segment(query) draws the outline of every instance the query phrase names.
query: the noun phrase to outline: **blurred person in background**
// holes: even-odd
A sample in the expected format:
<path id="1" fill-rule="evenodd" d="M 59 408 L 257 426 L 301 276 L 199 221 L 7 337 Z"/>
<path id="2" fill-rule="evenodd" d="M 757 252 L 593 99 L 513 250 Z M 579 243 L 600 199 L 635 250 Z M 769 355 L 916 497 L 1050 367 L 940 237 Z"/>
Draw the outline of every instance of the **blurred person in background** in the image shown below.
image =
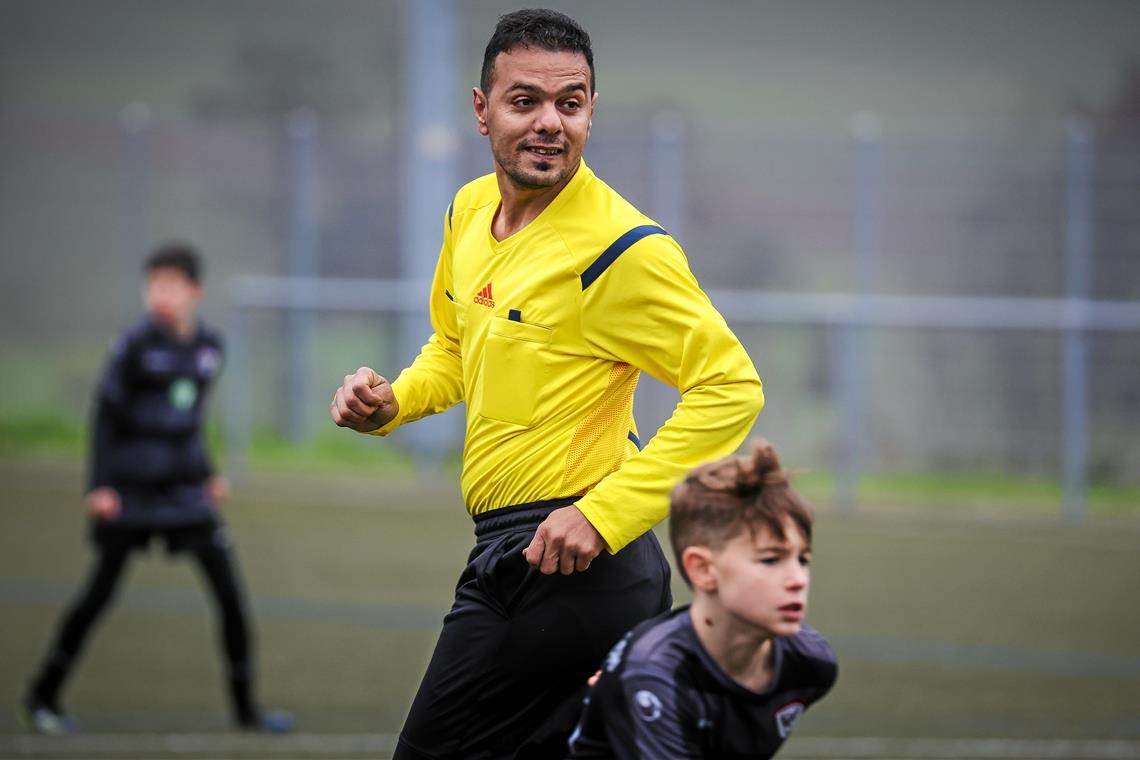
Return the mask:
<path id="1" fill-rule="evenodd" d="M 694 594 L 692 603 L 636 627 L 612 649 L 590 691 L 585 711 L 571 742 L 573 760 L 596 758 L 667 760 L 728 757 L 771 758 L 780 747 L 805 709 L 828 693 L 837 678 L 836 658 L 824 638 L 802 622 L 807 609 L 813 516 L 781 468 L 773 446 L 762 440 L 754 443 L 751 457 L 730 456 L 695 469 L 672 493 L 670 532 L 677 565 Z"/>
<path id="2" fill-rule="evenodd" d="M 392 384 L 367 366 L 346 377 L 329 407 L 336 425 L 382 436 L 409 422 L 467 402 L 461 492 L 474 520 L 476 543 L 395 751 L 394 759 L 563 757 L 589 677 L 610 647 L 632 626 L 671 607 L 668 562 L 650 529 L 667 515 L 669 490 L 691 467 L 733 451 L 747 435 L 763 403 L 761 382 L 745 350 L 700 288 L 677 242 L 600 180 L 582 160 L 597 99 L 591 39 L 574 20 L 550 10 L 523 10 L 502 16 L 485 50 L 480 85 L 473 90 L 474 115 L 480 133 L 488 137 L 495 171 L 462 187 L 443 217 L 443 242 L 428 305 L 434 331 L 414 362 Z M 640 370 L 678 387 L 682 397 L 671 418 L 641 451 L 631 409 Z"/>
<path id="3" fill-rule="evenodd" d="M 156 249 L 144 263 L 146 316 L 122 332 L 114 342 L 96 396 L 87 509 L 96 558 L 85 584 L 62 618 L 56 636 L 30 686 L 24 704 L 31 728 L 41 733 L 58 735 L 76 732 L 78 724 L 61 709 L 60 690 L 77 661 L 90 630 L 110 602 L 132 552 L 146 549 L 153 539 L 162 539 L 170 556 L 187 553 L 197 561 L 218 610 L 233 719 L 241 728 L 277 733 L 290 731 L 293 718 L 286 712 L 261 710 L 253 697 L 254 665 L 249 616 L 229 537 L 216 508 L 230 491 L 228 481 L 214 472 L 202 438 L 204 401 L 223 364 L 223 337 L 196 317 L 202 294 L 202 260 L 192 245 L 171 242 Z"/>

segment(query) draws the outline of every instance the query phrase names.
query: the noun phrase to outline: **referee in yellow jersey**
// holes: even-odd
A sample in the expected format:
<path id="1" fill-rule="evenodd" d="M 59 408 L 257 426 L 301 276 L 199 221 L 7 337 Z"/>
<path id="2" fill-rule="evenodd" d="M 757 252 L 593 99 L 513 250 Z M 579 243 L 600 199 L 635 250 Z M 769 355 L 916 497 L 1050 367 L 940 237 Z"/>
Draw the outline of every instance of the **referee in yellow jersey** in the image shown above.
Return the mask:
<path id="1" fill-rule="evenodd" d="M 346 377 L 330 405 L 335 424 L 379 436 L 465 400 L 467 408 L 461 487 L 467 510 L 474 519 L 476 540 L 436 647 L 400 737 L 395 760 L 563 757 L 587 680 L 613 644 L 633 625 L 670 607 L 669 566 L 650 529 L 668 514 L 670 487 L 693 466 L 731 453 L 744 440 L 763 404 L 762 384 L 746 352 L 693 277 L 678 243 L 598 178 L 582 160 L 597 99 L 590 37 L 574 20 L 551 10 L 524 10 L 502 16 L 485 51 L 480 86 L 473 90 L 474 115 L 480 132 L 489 138 L 495 171 L 460 188 L 444 217 L 442 246 L 430 296 L 432 334 L 416 359 L 392 384 L 367 366 Z M 634 392 L 641 370 L 675 386 L 682 396 L 672 416 L 642 449 L 631 412 Z"/>

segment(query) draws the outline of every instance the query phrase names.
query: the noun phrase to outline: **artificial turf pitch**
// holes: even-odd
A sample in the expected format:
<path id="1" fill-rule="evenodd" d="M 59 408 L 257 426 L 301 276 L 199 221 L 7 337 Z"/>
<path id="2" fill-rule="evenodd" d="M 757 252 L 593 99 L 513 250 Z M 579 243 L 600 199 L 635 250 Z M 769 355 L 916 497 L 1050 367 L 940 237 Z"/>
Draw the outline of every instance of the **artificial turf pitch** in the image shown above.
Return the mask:
<path id="1" fill-rule="evenodd" d="M 256 615 L 260 688 L 265 704 L 294 711 L 305 742 L 230 736 L 212 617 L 191 563 L 167 560 L 159 545 L 135 560 L 110 614 L 98 625 L 64 702 L 85 728 L 88 743 L 70 755 L 67 744 L 28 739 L 17 706 L 28 676 L 92 556 L 84 540 L 80 468 L 67 462 L 0 462 L 3 494 L 0 498 L 0 756 L 116 756 L 134 747 L 145 756 L 383 755 L 410 702 L 472 540 L 453 474 L 416 480 L 377 475 L 258 474 L 238 485 L 225 510 Z M 1130 518 L 1072 527 L 1050 519 L 909 512 L 842 514 L 819 509 L 809 621 L 832 641 L 841 665 L 835 692 L 803 717 L 785 754 L 801 756 L 794 741 L 817 748 L 841 742 L 822 756 L 880 756 L 889 750 L 851 742 L 853 737 L 878 737 L 880 741 L 1049 740 L 1025 746 L 1032 756 L 1140 757 L 1140 523 Z M 1117 744 L 1060 744 L 1060 740 L 1117 740 Z M 938 757 L 971 756 L 968 749 L 947 749 Z M 674 578 L 677 601 L 687 597 Z M 100 755 L 98 736 L 110 743 Z"/>

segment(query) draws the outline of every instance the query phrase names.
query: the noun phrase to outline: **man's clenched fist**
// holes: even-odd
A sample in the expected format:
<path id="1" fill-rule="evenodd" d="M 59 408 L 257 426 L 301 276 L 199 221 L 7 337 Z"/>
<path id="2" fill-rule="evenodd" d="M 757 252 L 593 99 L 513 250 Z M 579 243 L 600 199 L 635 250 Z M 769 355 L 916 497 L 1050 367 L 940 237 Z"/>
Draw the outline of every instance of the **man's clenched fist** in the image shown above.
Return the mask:
<path id="1" fill-rule="evenodd" d="M 361 432 L 368 432 L 378 429 L 393 419 L 399 411 L 399 406 L 388 381 L 369 367 L 361 367 L 355 373 L 345 376 L 342 386 L 336 390 L 330 408 L 332 419 L 338 426 L 345 427 Z"/>

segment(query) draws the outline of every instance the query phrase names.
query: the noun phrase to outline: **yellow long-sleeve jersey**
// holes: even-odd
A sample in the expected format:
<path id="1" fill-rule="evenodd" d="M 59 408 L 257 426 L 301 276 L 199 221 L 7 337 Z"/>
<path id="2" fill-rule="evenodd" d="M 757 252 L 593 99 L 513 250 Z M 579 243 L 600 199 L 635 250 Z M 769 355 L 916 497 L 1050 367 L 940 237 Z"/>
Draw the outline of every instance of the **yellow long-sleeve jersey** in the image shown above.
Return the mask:
<path id="1" fill-rule="evenodd" d="M 472 516 L 505 506 L 570 496 L 615 553 L 668 515 L 670 488 L 692 467 L 736 450 L 749 431 L 764 402 L 761 382 L 746 352 L 694 279 L 678 243 L 598 178 L 583 162 L 561 193 L 524 229 L 499 242 L 491 234 L 491 224 L 501 199 L 494 174 L 482 177 L 461 188 L 445 218 L 442 248 L 430 295 L 431 337 L 414 362 L 392 383 L 400 413 L 375 434 L 386 435 L 400 425 L 466 401 L 467 410 L 461 490 Z M 671 418 L 641 451 L 632 414 L 633 397 L 640 370 L 678 388 L 682 397 Z"/>

